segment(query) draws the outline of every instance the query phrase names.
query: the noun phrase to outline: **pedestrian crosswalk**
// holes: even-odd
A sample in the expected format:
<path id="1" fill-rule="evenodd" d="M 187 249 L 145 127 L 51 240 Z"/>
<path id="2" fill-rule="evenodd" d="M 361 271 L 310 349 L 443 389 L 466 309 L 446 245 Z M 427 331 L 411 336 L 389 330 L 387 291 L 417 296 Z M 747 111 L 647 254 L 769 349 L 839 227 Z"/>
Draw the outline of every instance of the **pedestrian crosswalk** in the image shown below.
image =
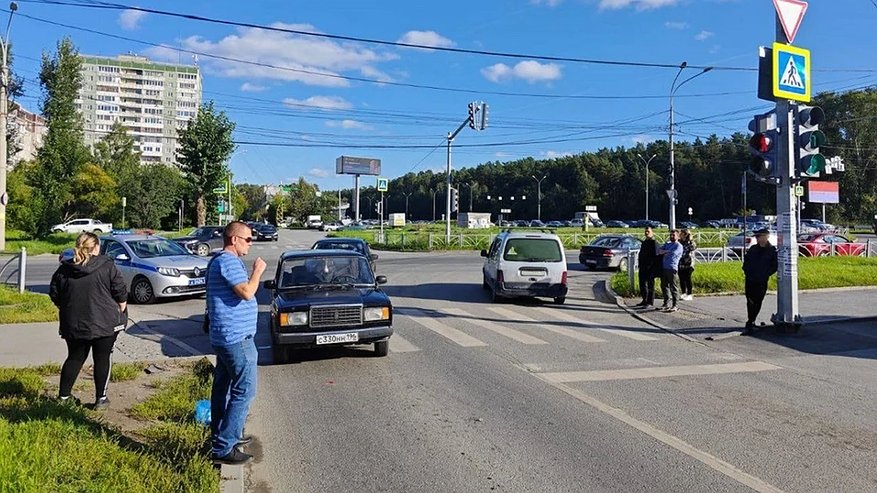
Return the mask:
<path id="1" fill-rule="evenodd" d="M 437 336 L 457 346 L 468 348 L 486 347 L 499 341 L 526 346 L 564 345 L 572 341 L 588 344 L 609 343 L 623 339 L 640 342 L 655 342 L 666 336 L 656 332 L 643 333 L 642 329 L 607 327 L 586 320 L 588 314 L 587 310 L 550 307 L 517 307 L 513 309 L 504 307 L 484 305 L 461 308 L 422 309 L 417 308 L 397 307 L 394 317 L 394 332 L 390 345 L 390 351 L 396 353 L 410 353 L 422 350 L 412 339 L 416 333 L 418 338 Z"/>

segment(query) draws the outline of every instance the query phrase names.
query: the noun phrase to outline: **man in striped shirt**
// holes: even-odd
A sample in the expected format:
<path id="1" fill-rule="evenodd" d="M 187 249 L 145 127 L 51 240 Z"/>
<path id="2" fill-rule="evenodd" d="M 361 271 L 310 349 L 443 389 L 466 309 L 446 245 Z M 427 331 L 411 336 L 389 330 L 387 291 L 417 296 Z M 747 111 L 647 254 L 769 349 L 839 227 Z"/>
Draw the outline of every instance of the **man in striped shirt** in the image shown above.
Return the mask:
<path id="1" fill-rule="evenodd" d="M 210 342 L 216 355 L 216 364 L 211 396 L 211 435 L 213 459 L 216 463 L 231 464 L 244 464 L 253 457 L 239 450 L 237 446 L 246 444 L 251 439 L 242 436 L 251 401 L 255 396 L 257 381 L 257 350 L 254 339 L 257 324 L 258 306 L 255 296 L 261 276 L 267 265 L 260 257 L 255 260 L 252 276 L 248 277 L 246 266 L 241 258 L 248 253 L 253 239 L 251 229 L 243 222 L 235 221 L 228 224 L 224 231 L 224 249 L 210 261 L 207 274 L 207 306 Z"/>

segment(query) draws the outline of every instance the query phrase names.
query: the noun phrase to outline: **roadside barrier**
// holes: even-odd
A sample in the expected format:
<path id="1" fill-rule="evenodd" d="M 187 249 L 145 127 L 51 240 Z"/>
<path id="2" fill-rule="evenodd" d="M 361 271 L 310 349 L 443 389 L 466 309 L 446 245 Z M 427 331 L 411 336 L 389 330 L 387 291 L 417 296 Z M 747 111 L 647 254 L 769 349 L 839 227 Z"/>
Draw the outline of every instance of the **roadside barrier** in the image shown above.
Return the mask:
<path id="1" fill-rule="evenodd" d="M 26 247 L 21 247 L 20 253 L 17 254 L 7 261 L 0 270 L 0 279 L 4 284 L 13 284 L 17 286 L 19 293 L 23 293 L 25 289 L 26 270 L 27 262 L 27 254 Z M 15 283 L 11 283 L 10 279 L 17 274 L 17 280 Z M 7 270 L 11 267 L 13 268 L 7 273 Z"/>

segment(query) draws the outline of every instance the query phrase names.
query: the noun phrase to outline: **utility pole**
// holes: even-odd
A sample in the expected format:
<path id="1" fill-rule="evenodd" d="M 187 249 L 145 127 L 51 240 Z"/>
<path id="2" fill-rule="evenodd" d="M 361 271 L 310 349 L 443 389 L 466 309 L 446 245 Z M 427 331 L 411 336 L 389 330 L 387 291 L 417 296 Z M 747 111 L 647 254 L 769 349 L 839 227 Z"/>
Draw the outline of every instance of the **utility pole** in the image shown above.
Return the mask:
<path id="1" fill-rule="evenodd" d="M 645 166 L 645 220 L 648 221 L 649 219 L 649 184 L 650 164 L 653 159 L 658 155 L 654 154 L 647 160 L 640 154 L 636 154 L 643 162 Z"/>
<path id="2" fill-rule="evenodd" d="M 7 137 L 7 125 L 8 109 L 7 105 L 9 74 L 8 73 L 8 57 L 9 35 L 13 13 L 17 10 L 17 4 L 14 2 L 10 2 L 10 13 L 6 30 L 6 34 L 0 44 L 2 48 L 2 72 L 0 82 L 0 251 L 5 250 L 6 244 L 6 210 L 9 198 L 7 191 L 7 164 L 8 160 Z"/>
<path id="3" fill-rule="evenodd" d="M 404 193 L 403 191 L 403 195 L 405 195 L 405 214 L 406 222 L 408 221 L 409 215 L 409 197 L 414 193 L 412 192 Z"/>
<path id="4" fill-rule="evenodd" d="M 537 179 L 535 176 L 531 175 L 531 176 L 537 183 L 537 220 L 541 221 L 541 182 L 548 176 L 544 174 L 541 178 Z"/>

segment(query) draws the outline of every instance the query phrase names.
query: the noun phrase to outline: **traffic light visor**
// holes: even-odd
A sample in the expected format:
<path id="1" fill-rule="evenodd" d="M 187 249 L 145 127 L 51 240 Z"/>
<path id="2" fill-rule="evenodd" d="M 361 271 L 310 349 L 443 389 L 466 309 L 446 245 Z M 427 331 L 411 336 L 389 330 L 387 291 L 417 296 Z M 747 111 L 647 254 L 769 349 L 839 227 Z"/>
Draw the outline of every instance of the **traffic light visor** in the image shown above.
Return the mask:
<path id="1" fill-rule="evenodd" d="M 823 123 L 825 116 L 824 112 L 819 106 L 814 106 L 812 107 L 804 107 L 799 110 L 798 119 L 801 124 L 805 126 L 819 125 Z"/>

